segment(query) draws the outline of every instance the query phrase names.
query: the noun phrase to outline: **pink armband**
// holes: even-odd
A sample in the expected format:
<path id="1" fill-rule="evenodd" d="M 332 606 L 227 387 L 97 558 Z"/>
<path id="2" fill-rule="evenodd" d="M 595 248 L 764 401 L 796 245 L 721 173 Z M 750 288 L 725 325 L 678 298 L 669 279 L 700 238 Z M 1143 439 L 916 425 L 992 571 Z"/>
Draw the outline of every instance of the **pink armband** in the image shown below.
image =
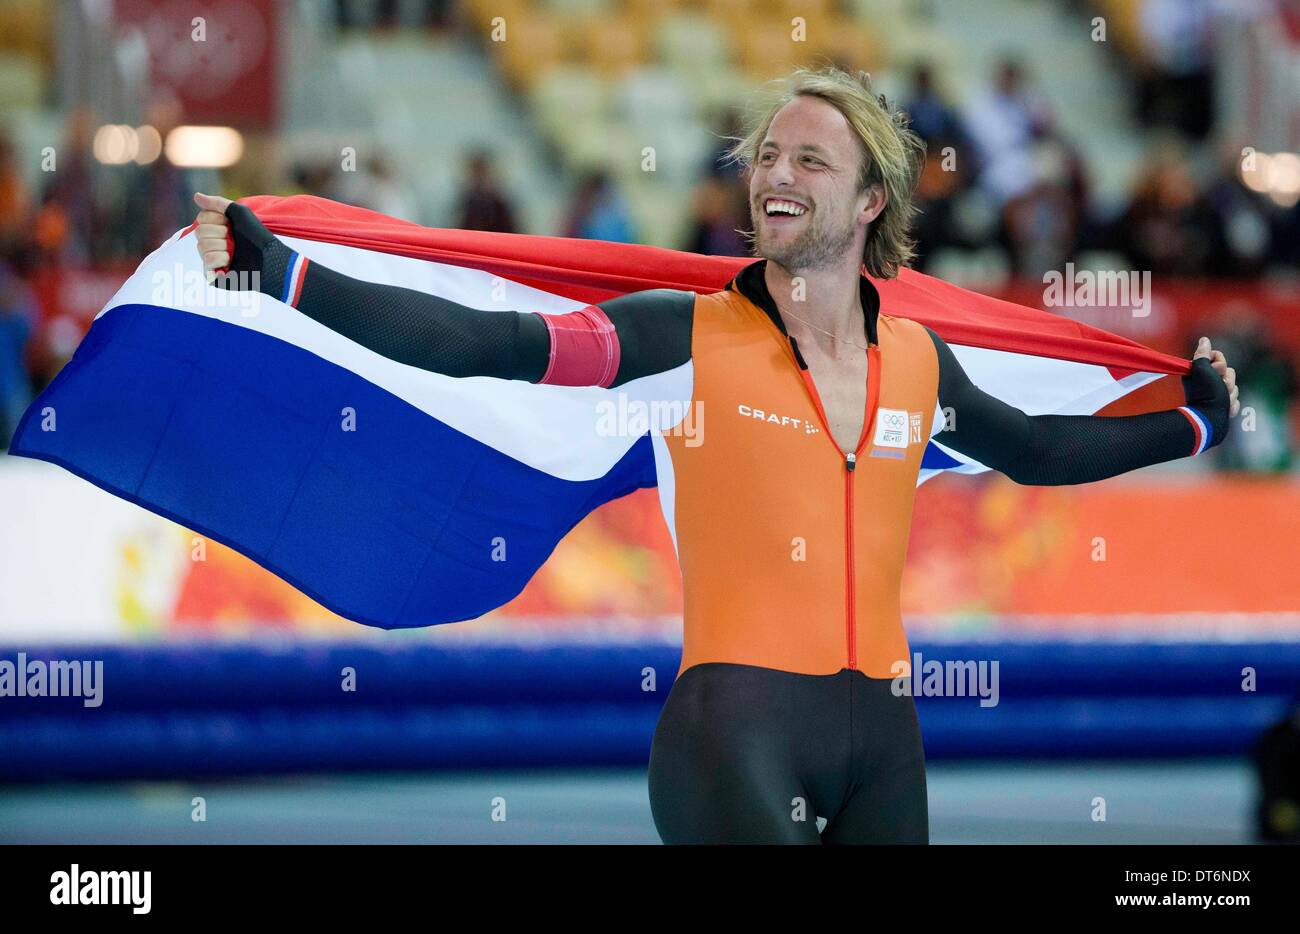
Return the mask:
<path id="1" fill-rule="evenodd" d="M 606 388 L 613 382 L 619 366 L 620 350 L 614 326 L 602 309 L 594 304 L 577 311 L 559 315 L 541 314 L 551 338 L 549 365 L 540 383 L 546 384 L 572 386 L 598 386 Z"/>

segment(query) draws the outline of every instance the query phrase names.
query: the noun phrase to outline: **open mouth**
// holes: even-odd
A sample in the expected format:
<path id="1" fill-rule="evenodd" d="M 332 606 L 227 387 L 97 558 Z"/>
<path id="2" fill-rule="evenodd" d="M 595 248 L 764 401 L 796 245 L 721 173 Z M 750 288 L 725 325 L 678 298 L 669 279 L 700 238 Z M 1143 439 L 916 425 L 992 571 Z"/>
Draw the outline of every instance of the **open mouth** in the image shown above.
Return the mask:
<path id="1" fill-rule="evenodd" d="M 807 213 L 808 209 L 806 205 L 792 199 L 769 197 L 764 200 L 763 205 L 764 215 L 770 218 L 779 217 L 797 217 Z"/>

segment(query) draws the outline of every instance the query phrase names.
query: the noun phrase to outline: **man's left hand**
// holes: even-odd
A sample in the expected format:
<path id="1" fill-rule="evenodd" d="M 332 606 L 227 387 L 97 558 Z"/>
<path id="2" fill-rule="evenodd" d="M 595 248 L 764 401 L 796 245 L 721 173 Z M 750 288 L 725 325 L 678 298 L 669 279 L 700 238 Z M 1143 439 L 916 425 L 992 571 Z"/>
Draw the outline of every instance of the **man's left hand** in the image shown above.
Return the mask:
<path id="1" fill-rule="evenodd" d="M 1234 417 L 1239 413 L 1240 405 L 1235 370 L 1228 366 L 1226 359 L 1223 353 L 1212 348 L 1211 342 L 1208 337 L 1201 337 L 1193 356 L 1193 361 L 1203 358 L 1208 359 L 1211 366 L 1222 378 L 1229 393 L 1229 416 Z"/>

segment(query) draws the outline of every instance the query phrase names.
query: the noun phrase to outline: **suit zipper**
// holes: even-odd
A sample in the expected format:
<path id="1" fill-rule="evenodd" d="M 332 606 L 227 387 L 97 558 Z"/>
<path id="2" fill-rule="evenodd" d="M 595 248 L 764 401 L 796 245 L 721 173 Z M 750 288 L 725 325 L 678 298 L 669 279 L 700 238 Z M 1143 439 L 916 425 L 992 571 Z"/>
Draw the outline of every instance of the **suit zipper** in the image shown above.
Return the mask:
<path id="1" fill-rule="evenodd" d="M 858 457 L 864 448 L 873 428 L 878 405 L 881 370 L 881 357 L 878 345 L 870 345 L 868 352 L 868 374 L 866 407 L 862 433 L 855 451 L 845 454 L 836 444 L 810 372 L 800 367 L 799 371 L 822 424 L 826 435 L 845 462 L 845 577 L 846 611 L 845 627 L 847 667 L 851 670 L 857 669 L 856 610 L 856 584 L 854 572 L 854 537 L 853 479 Z"/>
<path id="2" fill-rule="evenodd" d="M 853 479 L 856 462 L 856 451 L 846 454 L 845 489 L 846 593 L 846 626 L 847 666 L 851 671 L 857 668 L 856 640 L 855 583 L 854 567 Z"/>

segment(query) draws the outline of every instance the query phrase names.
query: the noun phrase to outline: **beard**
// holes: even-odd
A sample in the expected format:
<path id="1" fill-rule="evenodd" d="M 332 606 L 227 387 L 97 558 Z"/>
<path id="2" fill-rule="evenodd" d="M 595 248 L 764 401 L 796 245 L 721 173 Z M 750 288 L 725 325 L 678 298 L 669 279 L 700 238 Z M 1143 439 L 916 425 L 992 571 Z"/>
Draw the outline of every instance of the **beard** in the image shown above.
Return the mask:
<path id="1" fill-rule="evenodd" d="M 793 239 L 783 243 L 774 244 L 764 238 L 762 220 L 765 216 L 761 206 L 750 209 L 754 233 L 753 247 L 756 254 L 779 265 L 789 271 L 821 269 L 837 265 L 854 244 L 855 230 L 851 223 L 846 223 L 843 227 L 835 228 L 818 223 L 819 215 L 815 215 L 800 233 Z"/>

